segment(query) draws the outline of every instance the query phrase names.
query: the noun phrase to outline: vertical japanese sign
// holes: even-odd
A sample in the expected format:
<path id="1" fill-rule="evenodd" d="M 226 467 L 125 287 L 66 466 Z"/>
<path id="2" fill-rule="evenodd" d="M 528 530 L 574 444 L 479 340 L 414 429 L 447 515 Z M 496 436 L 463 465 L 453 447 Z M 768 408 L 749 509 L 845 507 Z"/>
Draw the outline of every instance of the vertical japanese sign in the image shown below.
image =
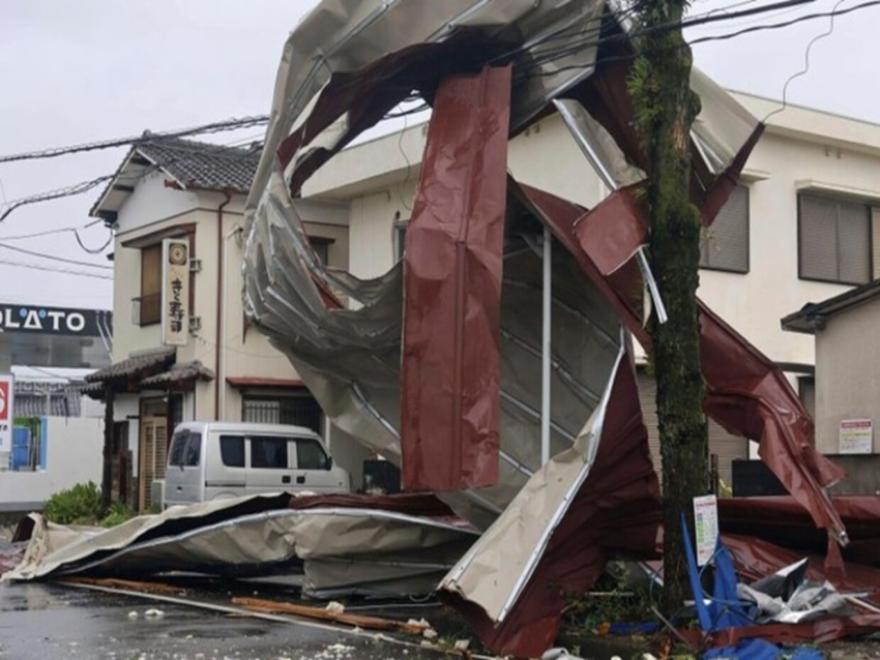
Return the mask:
<path id="1" fill-rule="evenodd" d="M 871 419 L 853 419 L 841 421 L 839 427 L 839 453 L 844 454 L 871 454 L 873 451 L 873 423 Z"/>
<path id="2" fill-rule="evenodd" d="M 177 346 L 186 345 L 188 337 L 189 277 L 189 242 L 185 239 L 164 239 L 163 243 L 162 256 L 162 312 L 161 319 L 163 344 Z"/>
<path id="3" fill-rule="evenodd" d="M 697 561 L 698 565 L 702 566 L 710 562 L 716 550 L 719 532 L 717 508 L 717 499 L 715 495 L 708 495 L 694 498 L 695 534 Z"/>
<path id="4" fill-rule="evenodd" d="M 9 375 L 0 376 L 0 452 L 12 452 L 13 421 L 14 423 L 13 411 L 14 395 L 13 376 Z"/>

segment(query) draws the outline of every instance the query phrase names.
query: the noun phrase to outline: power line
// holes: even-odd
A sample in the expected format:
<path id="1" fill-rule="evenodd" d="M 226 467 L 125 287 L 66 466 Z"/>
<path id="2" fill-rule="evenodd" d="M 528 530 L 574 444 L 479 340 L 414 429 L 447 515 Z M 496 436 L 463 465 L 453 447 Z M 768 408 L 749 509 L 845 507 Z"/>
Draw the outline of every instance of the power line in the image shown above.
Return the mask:
<path id="1" fill-rule="evenodd" d="M 23 240 L 61 233 L 74 232 L 88 228 L 104 221 L 97 219 L 79 227 L 70 227 L 60 228 L 27 234 L 10 236 L 0 236 L 0 241 Z"/>
<path id="2" fill-rule="evenodd" d="M 729 40 L 753 32 L 781 29 L 803 22 L 816 19 L 840 16 L 875 6 L 880 5 L 880 0 L 872 0 L 844 9 L 800 16 L 783 22 L 753 26 L 730 33 L 703 37 L 691 40 L 679 47 L 687 47 L 707 42 Z M 583 65 L 578 64 L 559 68 L 545 72 L 528 73 L 524 72 L 515 77 L 518 82 L 526 79 L 553 76 L 565 71 L 584 69 Z M 632 59 L 639 56 L 638 52 L 629 54 L 609 57 L 598 60 L 595 64 L 600 64 Z M 623 40 L 625 35 L 611 35 L 580 46 L 597 46 L 604 43 Z M 570 48 L 561 50 L 541 63 L 532 65 L 532 68 L 538 68 L 541 64 L 558 60 L 568 56 L 572 52 Z M 657 26 L 657 29 L 670 29 L 689 26 L 678 23 L 664 26 Z M 629 36 L 639 36 L 638 32 Z M 729 14 L 730 19 L 735 17 Z"/>
<path id="3" fill-rule="evenodd" d="M 76 265 L 109 270 L 113 270 L 112 266 L 91 263 L 39 252 L 0 243 L 0 249 L 4 249 L 28 255 L 60 262 Z"/>
<path id="4" fill-rule="evenodd" d="M 13 211 L 23 206 L 82 194 L 91 190 L 97 186 L 116 177 L 117 173 L 105 175 L 62 188 L 18 199 L 8 203 L 8 207 L 0 215 L 0 222 L 4 221 Z M 149 174 L 174 163 L 183 158 L 183 155 L 179 157 L 156 163 L 145 168 L 138 177 L 138 181 Z M 249 150 L 241 150 L 241 154 L 234 160 L 250 158 L 254 157 L 254 152 Z M 154 136 L 150 139 L 143 142 L 145 144 L 153 142 L 161 143 L 162 139 L 168 139 L 168 136 L 158 138 Z M 237 140 L 229 144 L 235 144 Z M 133 185 L 134 181 L 128 184 Z"/>
<path id="5" fill-rule="evenodd" d="M 829 21 L 829 26 L 827 30 L 813 37 L 808 44 L 805 50 L 804 61 L 804 67 L 789 77 L 784 84 L 782 94 L 782 106 L 766 115 L 762 121 L 763 124 L 771 117 L 784 111 L 787 107 L 788 89 L 791 83 L 798 78 L 808 74 L 810 67 L 810 56 L 812 48 L 817 42 L 832 35 L 834 31 L 835 25 L 834 21 L 835 17 L 834 11 L 836 11 L 846 0 L 838 0 L 833 9 Z"/>
<path id="6" fill-rule="evenodd" d="M 106 241 L 100 248 L 88 248 L 83 242 L 78 231 L 74 230 L 74 235 L 78 244 L 83 251 L 89 254 L 97 255 L 98 254 L 102 254 L 111 243 L 114 237 L 112 230 L 110 230 Z"/>
<path id="7" fill-rule="evenodd" d="M 55 268 L 48 266 L 42 266 L 35 264 L 4 260 L 0 260 L 0 265 L 4 265 L 9 266 L 25 268 L 47 272 L 60 273 L 78 276 L 112 281 L 113 277 L 109 275 L 59 268 Z"/>
<path id="8" fill-rule="evenodd" d="M 50 158 L 71 154 L 124 146 L 133 146 L 156 140 L 158 138 L 173 138 L 235 130 L 268 123 L 269 115 L 260 115 L 241 118 L 235 118 L 183 129 L 154 133 L 146 132 L 139 136 L 111 139 L 82 144 L 6 155 L 0 157 L 0 163 Z"/>

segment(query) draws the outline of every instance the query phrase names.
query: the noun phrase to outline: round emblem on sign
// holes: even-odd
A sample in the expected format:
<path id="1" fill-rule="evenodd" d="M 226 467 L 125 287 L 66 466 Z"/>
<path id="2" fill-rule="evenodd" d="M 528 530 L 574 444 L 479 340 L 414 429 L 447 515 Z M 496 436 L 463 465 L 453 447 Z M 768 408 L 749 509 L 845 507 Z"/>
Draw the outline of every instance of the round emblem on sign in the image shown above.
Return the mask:
<path id="1" fill-rule="evenodd" d="M 187 258 L 187 247 L 181 244 L 177 243 L 169 246 L 169 262 L 173 265 L 185 265 Z"/>

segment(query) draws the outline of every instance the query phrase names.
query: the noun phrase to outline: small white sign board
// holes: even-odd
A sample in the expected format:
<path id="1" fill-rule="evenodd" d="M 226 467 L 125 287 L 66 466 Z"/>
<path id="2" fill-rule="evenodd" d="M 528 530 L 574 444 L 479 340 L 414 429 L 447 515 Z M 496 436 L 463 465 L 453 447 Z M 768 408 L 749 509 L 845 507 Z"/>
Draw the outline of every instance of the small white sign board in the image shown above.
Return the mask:
<path id="1" fill-rule="evenodd" d="M 162 249 L 163 266 L 162 304 L 161 322 L 163 345 L 182 346 L 187 345 L 188 333 L 189 285 L 189 242 L 185 239 L 164 239 Z"/>
<path id="2" fill-rule="evenodd" d="M 839 453 L 844 454 L 871 454 L 873 451 L 873 423 L 871 419 L 854 419 L 841 421 L 839 427 Z"/>
<path id="3" fill-rule="evenodd" d="M 717 506 L 717 499 L 715 495 L 707 495 L 694 498 L 694 508 L 696 553 L 698 566 L 702 566 L 710 562 L 716 550 L 719 532 Z"/>
<path id="4" fill-rule="evenodd" d="M 0 378 L 0 452 L 7 453 L 12 452 L 12 445 L 13 427 L 14 419 L 13 415 L 14 393 L 13 375 L 2 375 Z"/>

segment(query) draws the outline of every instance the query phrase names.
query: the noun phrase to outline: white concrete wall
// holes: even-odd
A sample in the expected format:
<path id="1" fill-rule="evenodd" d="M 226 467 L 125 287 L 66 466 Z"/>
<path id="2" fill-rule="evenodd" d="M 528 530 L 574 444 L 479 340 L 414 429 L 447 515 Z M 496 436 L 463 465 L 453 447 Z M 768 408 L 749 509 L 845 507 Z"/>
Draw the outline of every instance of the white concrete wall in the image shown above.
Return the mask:
<path id="1" fill-rule="evenodd" d="M 54 493 L 91 480 L 100 486 L 102 471 L 103 421 L 98 419 L 47 417 L 46 444 L 46 470 L 34 472 L 0 472 L 0 510 L 16 510 L 16 506 L 40 505 Z"/>

